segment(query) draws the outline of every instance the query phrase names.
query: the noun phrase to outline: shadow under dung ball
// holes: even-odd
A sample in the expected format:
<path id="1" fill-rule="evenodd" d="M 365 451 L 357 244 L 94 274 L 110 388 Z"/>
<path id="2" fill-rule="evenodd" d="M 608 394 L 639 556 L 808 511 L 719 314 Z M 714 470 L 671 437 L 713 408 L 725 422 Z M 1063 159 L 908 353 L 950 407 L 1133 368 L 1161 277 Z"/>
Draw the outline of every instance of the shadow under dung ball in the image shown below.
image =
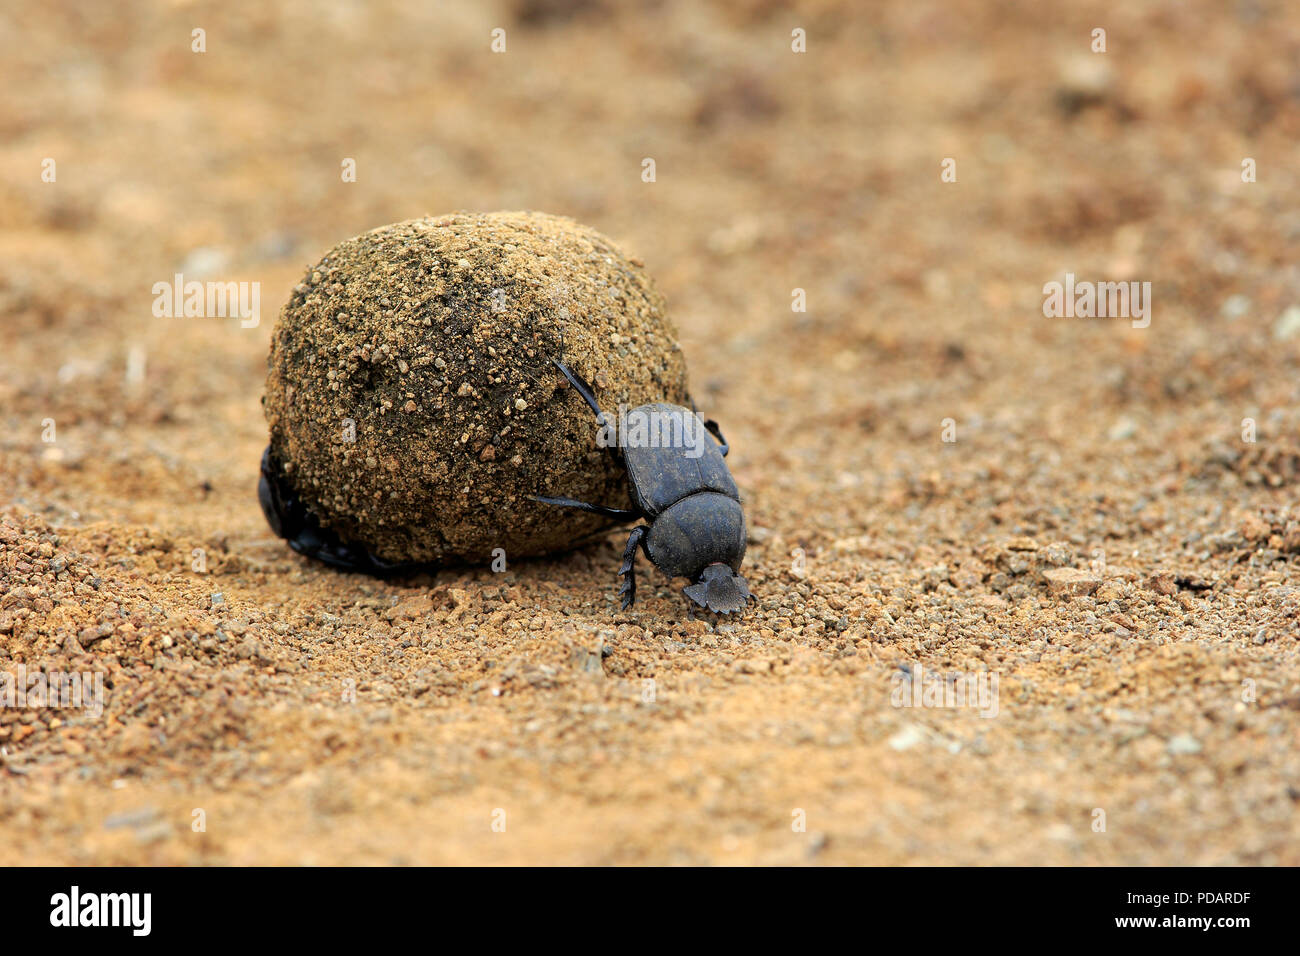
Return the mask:
<path id="1" fill-rule="evenodd" d="M 597 446 L 593 415 L 551 362 L 561 358 L 593 384 L 607 410 L 659 401 L 688 405 L 685 363 L 661 298 L 641 265 L 597 232 L 568 219 L 525 211 L 421 218 L 380 228 L 337 245 L 309 272 L 279 315 L 272 341 L 264 407 L 271 433 L 263 475 L 345 551 L 361 549 L 378 564 L 488 563 L 498 547 L 514 558 L 564 549 L 612 523 L 608 518 L 542 505 L 532 495 L 569 496 L 621 508 L 629 502 L 625 471 L 610 450 Z M 268 505 L 265 480 L 262 500 L 276 533 L 296 538 Z"/>

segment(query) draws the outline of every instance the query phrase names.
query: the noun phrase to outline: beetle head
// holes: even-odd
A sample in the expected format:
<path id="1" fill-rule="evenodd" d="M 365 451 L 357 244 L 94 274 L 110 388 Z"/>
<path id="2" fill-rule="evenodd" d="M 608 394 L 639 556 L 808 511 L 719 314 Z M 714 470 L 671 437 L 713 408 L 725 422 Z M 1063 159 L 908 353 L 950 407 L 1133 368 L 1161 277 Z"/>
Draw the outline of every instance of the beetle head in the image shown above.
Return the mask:
<path id="1" fill-rule="evenodd" d="M 744 578 L 722 563 L 714 563 L 707 566 L 700 575 L 696 583 L 684 588 L 684 593 L 694 602 L 712 612 L 726 614 L 742 610 L 753 597 Z"/>

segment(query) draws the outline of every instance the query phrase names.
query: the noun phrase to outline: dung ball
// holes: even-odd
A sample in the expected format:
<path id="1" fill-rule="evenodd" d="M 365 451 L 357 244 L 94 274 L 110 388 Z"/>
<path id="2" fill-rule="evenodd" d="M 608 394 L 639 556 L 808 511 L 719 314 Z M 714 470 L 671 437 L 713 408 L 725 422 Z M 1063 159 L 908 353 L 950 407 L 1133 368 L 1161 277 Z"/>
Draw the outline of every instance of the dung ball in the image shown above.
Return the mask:
<path id="1" fill-rule="evenodd" d="M 689 404 L 685 363 L 662 300 L 642 266 L 598 232 L 568 219 L 524 211 L 421 218 L 383 227 L 342 242 L 311 267 L 279 315 L 272 337 L 264 402 L 273 459 L 283 479 L 323 526 L 388 563 L 488 563 L 499 548 L 512 558 L 564 549 L 610 525 L 609 519 L 531 501 L 533 495 L 564 496 L 620 508 L 630 507 L 626 475 L 614 454 L 598 445 L 595 415 L 552 363 L 559 358 L 591 384 L 605 412 L 656 401 Z"/>

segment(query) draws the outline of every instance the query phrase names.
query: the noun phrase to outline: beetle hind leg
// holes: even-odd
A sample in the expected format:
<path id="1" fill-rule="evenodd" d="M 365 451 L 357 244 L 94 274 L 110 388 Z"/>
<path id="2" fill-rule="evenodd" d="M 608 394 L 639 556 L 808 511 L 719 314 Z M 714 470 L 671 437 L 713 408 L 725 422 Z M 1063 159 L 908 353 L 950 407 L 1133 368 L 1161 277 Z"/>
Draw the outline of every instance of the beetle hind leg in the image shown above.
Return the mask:
<path id="1" fill-rule="evenodd" d="M 617 509 L 565 497 L 530 496 L 533 500 L 546 504 L 562 507 L 567 507 L 623 521 L 629 521 L 639 519 L 643 514 L 638 510 L 624 509 Z"/>
<path id="2" fill-rule="evenodd" d="M 634 604 L 636 595 L 636 580 L 634 564 L 638 548 L 645 548 L 644 540 L 648 529 L 644 524 L 633 529 L 630 535 L 624 552 L 622 565 L 619 572 L 622 582 L 619 592 L 621 600 L 621 608 L 625 610 Z"/>

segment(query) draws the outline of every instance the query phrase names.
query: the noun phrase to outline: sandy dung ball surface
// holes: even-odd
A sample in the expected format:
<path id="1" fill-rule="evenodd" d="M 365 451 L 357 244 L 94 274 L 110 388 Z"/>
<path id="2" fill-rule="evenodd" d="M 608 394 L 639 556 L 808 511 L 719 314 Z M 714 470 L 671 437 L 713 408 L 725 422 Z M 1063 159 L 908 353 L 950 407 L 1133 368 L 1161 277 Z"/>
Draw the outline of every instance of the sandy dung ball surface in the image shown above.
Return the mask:
<path id="1" fill-rule="evenodd" d="M 297 285 L 275 324 L 264 403 L 273 449 L 288 479 L 323 524 L 387 561 L 488 563 L 499 547 L 510 559 L 563 548 L 610 523 L 595 516 L 532 502 L 529 495 L 566 496 L 622 508 L 629 502 L 624 470 L 597 442 L 595 416 L 550 361 L 559 357 L 588 381 L 605 409 L 660 400 L 686 404 L 686 370 L 664 303 L 644 269 L 597 232 L 568 219 L 535 213 L 494 213 L 418 219 L 377 229 L 336 245 Z"/>

